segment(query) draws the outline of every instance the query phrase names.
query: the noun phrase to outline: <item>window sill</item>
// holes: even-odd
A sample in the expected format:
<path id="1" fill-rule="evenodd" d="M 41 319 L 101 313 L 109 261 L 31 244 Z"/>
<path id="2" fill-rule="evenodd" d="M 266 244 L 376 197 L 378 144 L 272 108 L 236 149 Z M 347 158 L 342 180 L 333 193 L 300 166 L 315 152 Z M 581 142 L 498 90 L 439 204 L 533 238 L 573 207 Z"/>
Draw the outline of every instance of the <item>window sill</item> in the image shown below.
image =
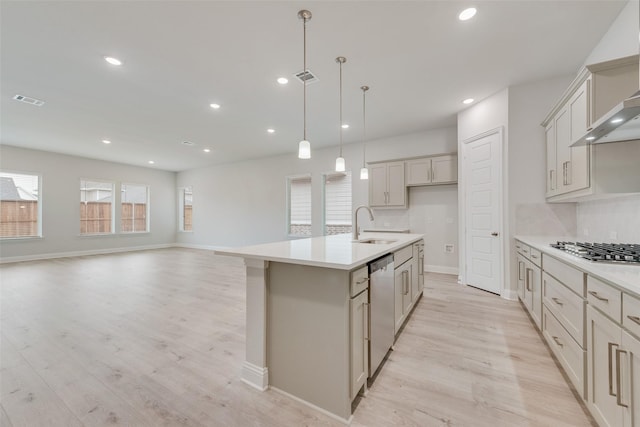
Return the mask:
<path id="1" fill-rule="evenodd" d="M 113 233 L 88 233 L 84 234 L 80 234 L 77 236 L 83 238 L 102 237 L 114 236 L 117 234 Z"/>
<path id="2" fill-rule="evenodd" d="M 0 242 L 4 243 L 13 242 L 22 242 L 27 241 L 42 240 L 44 236 L 23 236 L 19 237 L 4 237 L 0 238 Z"/>

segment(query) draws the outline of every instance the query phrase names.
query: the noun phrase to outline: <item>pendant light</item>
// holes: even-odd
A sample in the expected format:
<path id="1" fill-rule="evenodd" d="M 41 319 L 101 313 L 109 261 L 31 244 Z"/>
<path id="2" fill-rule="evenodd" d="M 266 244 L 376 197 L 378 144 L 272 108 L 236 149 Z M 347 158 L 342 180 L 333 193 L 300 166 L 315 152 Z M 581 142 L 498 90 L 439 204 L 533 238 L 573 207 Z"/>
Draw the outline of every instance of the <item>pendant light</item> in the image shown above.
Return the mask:
<path id="1" fill-rule="evenodd" d="M 298 158 L 303 159 L 308 159 L 311 157 L 310 144 L 307 139 L 306 132 L 306 94 L 307 78 L 306 51 L 306 25 L 312 16 L 311 12 L 307 10 L 300 10 L 298 13 L 298 18 L 303 20 L 303 72 L 302 76 L 303 80 L 303 140 L 299 144 Z"/>
<path id="2" fill-rule="evenodd" d="M 343 126 L 342 119 L 343 121 L 342 112 L 342 66 L 346 61 L 345 57 L 340 56 L 336 58 L 336 62 L 339 64 L 340 70 L 340 87 L 339 91 L 340 99 L 340 106 L 339 110 L 340 116 L 340 152 L 339 156 L 336 160 L 336 164 L 335 169 L 338 172 L 345 172 L 345 160 L 342 155 L 343 133 Z"/>
<path id="3" fill-rule="evenodd" d="M 366 124 L 366 92 L 370 88 L 367 86 L 362 86 L 361 89 L 363 92 L 363 151 L 363 162 L 362 167 L 360 171 L 360 180 L 368 180 L 368 170 L 366 166 Z"/>

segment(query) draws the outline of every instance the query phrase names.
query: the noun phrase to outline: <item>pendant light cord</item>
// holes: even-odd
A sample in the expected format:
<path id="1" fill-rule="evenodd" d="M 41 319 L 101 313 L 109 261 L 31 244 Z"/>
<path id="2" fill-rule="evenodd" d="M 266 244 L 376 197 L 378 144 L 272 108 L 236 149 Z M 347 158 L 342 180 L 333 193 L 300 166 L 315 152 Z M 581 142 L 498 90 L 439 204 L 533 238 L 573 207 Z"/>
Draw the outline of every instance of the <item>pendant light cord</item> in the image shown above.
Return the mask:
<path id="1" fill-rule="evenodd" d="M 365 167 L 366 151 L 366 90 L 363 85 L 362 91 L 363 89 L 363 168 Z"/>
<path id="2" fill-rule="evenodd" d="M 303 140 L 307 141 L 306 133 L 307 129 L 306 112 L 306 94 L 307 78 L 306 51 L 306 27 L 308 18 L 304 17 L 303 20 Z"/>

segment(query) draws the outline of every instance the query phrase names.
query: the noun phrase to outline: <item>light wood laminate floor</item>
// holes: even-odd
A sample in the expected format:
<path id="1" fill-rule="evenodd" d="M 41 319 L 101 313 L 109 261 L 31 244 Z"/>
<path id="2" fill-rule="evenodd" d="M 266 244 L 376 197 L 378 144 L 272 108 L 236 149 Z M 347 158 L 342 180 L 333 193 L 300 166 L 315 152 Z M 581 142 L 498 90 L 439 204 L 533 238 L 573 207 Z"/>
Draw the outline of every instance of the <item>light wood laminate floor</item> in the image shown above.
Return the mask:
<path id="1" fill-rule="evenodd" d="M 184 248 L 0 265 L 1 295 L 0 381 L 1 389 L 0 425 L 5 426 L 309 426 L 336 426 L 340 423 L 274 391 L 258 392 L 238 380 L 244 356 L 245 311 L 244 267 L 240 260 L 214 256 L 211 252 L 185 249 Z M 361 400 L 352 420 L 355 426 L 584 426 L 591 424 L 519 303 L 456 284 L 453 276 L 427 274 L 425 293 L 367 396 Z"/>

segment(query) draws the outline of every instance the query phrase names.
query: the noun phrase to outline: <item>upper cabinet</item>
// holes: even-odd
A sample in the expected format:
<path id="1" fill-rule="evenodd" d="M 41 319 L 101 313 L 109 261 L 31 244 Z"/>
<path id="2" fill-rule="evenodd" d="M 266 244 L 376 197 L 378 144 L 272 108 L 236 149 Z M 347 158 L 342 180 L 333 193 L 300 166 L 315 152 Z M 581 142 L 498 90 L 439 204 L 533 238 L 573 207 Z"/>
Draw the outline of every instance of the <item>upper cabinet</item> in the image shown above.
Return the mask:
<path id="1" fill-rule="evenodd" d="M 457 182 L 457 155 L 446 155 L 407 160 L 405 168 L 406 172 L 406 185 L 411 186 L 428 185 L 454 183 Z"/>
<path id="2" fill-rule="evenodd" d="M 405 166 L 403 161 L 394 161 L 396 162 L 376 163 L 369 166 L 370 173 L 369 182 L 369 205 L 373 207 L 407 208 L 407 192 L 405 184 Z"/>
<path id="3" fill-rule="evenodd" d="M 617 147 L 604 147 L 615 144 L 603 144 L 595 149 L 592 145 L 570 146 L 591 130 L 591 125 L 618 103 L 638 90 L 638 55 L 588 66 L 583 69 L 542 123 L 545 129 L 546 165 L 546 196 L 549 201 L 575 201 L 609 192 L 617 193 L 636 192 L 640 191 L 638 168 L 629 163 L 630 159 L 637 159 L 640 148 L 640 142 L 625 143 Z M 610 168 L 612 162 L 619 163 L 619 167 Z M 606 160 L 600 162 L 596 155 Z"/>

